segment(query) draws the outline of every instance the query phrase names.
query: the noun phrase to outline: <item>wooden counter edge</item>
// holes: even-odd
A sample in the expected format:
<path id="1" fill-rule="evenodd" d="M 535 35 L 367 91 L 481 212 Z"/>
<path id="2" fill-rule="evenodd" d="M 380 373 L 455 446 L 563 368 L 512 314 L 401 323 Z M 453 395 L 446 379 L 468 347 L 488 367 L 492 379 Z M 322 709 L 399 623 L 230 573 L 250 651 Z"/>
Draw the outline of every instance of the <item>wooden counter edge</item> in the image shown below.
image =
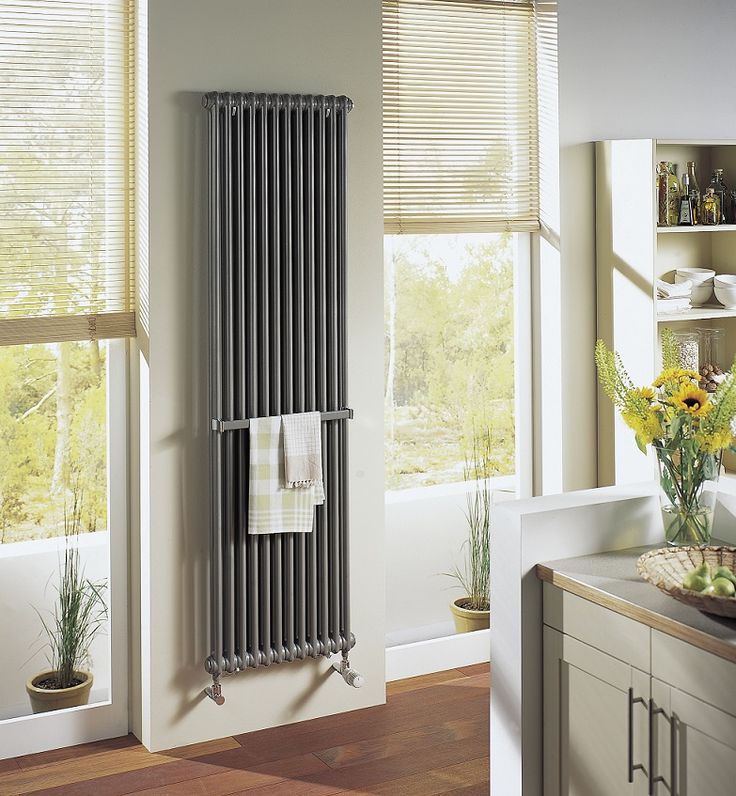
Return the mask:
<path id="1" fill-rule="evenodd" d="M 736 663 L 736 648 L 710 635 L 615 596 L 556 571 L 543 564 L 537 564 L 535 568 L 537 578 L 570 593 L 646 625 L 661 632 L 691 644 L 696 647 L 730 661 Z"/>

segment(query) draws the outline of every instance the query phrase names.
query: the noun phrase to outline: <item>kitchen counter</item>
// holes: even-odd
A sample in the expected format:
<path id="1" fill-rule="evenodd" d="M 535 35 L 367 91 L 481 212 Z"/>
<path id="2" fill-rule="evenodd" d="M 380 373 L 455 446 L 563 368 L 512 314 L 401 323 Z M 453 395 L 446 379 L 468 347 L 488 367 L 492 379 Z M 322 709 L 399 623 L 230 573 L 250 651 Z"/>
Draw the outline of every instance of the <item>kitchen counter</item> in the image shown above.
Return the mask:
<path id="1" fill-rule="evenodd" d="M 541 580 L 698 647 L 732 662 L 736 662 L 736 621 L 703 613 L 670 597 L 640 577 L 635 569 L 639 555 L 658 546 L 634 547 L 618 551 L 600 553 L 536 564 L 536 575 Z"/>

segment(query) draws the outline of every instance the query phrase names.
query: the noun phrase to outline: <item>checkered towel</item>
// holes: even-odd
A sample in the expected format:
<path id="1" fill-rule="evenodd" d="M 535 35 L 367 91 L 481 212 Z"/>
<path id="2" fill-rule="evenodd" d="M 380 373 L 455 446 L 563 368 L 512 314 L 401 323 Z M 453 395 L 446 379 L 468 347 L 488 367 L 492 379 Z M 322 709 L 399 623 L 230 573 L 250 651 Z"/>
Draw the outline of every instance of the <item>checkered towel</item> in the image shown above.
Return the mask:
<path id="1" fill-rule="evenodd" d="M 282 416 L 284 438 L 285 488 L 295 489 L 316 486 L 318 495 L 322 504 L 324 497 L 322 461 L 321 418 L 319 411 Z"/>
<path id="2" fill-rule="evenodd" d="M 249 425 L 250 435 L 248 534 L 289 533 L 293 532 L 306 533 L 313 531 L 314 507 L 318 499 L 315 487 L 300 489 L 283 489 L 284 479 L 283 435 L 281 417 L 252 418 Z"/>

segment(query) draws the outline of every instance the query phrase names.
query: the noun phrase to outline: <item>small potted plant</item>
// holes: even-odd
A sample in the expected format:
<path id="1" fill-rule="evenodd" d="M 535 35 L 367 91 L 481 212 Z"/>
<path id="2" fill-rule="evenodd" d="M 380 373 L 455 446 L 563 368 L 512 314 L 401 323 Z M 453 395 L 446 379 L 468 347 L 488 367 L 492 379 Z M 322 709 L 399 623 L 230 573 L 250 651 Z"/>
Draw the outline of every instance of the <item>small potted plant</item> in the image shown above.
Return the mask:
<path id="1" fill-rule="evenodd" d="M 490 592 L 489 588 L 490 572 L 490 524 L 491 494 L 490 477 L 492 469 L 491 452 L 492 448 L 490 432 L 486 430 L 473 438 L 472 462 L 465 462 L 465 481 L 474 481 L 473 488 L 467 493 L 467 506 L 465 514 L 468 526 L 468 535 L 463 545 L 465 560 L 462 568 L 456 567 L 447 574 L 458 582 L 465 594 L 449 603 L 457 632 L 461 633 L 488 628 L 490 624 Z"/>
<path id="2" fill-rule="evenodd" d="M 27 681 L 26 688 L 34 713 L 87 705 L 94 676 L 86 669 L 89 664 L 89 649 L 95 637 L 103 628 L 107 619 L 107 609 L 104 599 L 105 581 L 94 583 L 86 577 L 80 558 L 78 539 L 81 527 L 82 505 L 75 493 L 71 513 L 64 512 L 65 548 L 64 557 L 59 566 L 59 582 L 57 588 L 57 599 L 48 619 L 37 610 L 42 626 L 42 635 L 45 635 L 49 668 Z"/>

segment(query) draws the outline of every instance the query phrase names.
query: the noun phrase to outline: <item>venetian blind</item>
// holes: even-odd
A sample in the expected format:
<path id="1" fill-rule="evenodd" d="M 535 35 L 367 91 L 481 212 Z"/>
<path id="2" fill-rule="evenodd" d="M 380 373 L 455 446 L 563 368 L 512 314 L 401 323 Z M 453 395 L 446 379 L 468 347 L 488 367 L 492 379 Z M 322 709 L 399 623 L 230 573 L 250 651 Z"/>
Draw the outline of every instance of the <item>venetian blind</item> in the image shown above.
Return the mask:
<path id="1" fill-rule="evenodd" d="M 510 230 L 521 231 L 538 229 L 538 172 L 534 9 L 530 2 L 497 2 L 493 0 L 383 0 L 383 57 L 384 217 L 386 233 L 411 233 Z"/>
<path id="2" fill-rule="evenodd" d="M 135 335 L 133 245 L 133 131 L 134 95 L 133 0 L 2 0 L 0 7 L 0 63 L 2 67 L 3 100 L 0 104 L 0 345 L 127 336 Z"/>

